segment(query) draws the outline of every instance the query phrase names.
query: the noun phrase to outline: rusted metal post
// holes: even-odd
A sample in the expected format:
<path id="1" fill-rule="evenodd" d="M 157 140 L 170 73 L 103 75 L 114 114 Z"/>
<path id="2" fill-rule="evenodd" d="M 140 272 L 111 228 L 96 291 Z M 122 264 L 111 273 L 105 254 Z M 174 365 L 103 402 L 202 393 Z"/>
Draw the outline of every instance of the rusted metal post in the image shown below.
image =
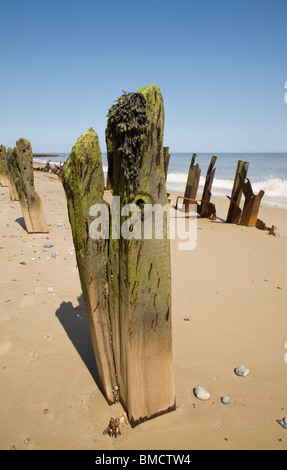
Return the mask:
<path id="1" fill-rule="evenodd" d="M 213 155 L 209 166 L 207 171 L 205 183 L 202 196 L 202 200 L 200 208 L 200 216 L 203 217 L 208 217 L 213 216 L 214 218 L 216 213 L 214 204 L 210 204 L 211 194 L 211 190 L 215 174 L 216 168 L 214 168 L 218 157 L 214 156 Z"/>
<path id="2" fill-rule="evenodd" d="M 241 177 L 241 183 L 243 192 L 245 197 L 245 201 L 240 222 L 240 225 L 251 227 L 255 227 L 257 223 L 259 209 L 262 198 L 264 196 L 265 192 L 261 190 L 258 195 L 254 195 L 251 184 L 248 178 L 246 183 Z"/>
<path id="3" fill-rule="evenodd" d="M 232 192 L 231 197 L 226 196 L 230 199 L 229 211 L 227 217 L 226 222 L 229 223 L 239 224 L 241 216 L 242 211 L 240 207 L 240 203 L 242 195 L 242 189 L 241 178 L 244 182 L 246 178 L 249 166 L 249 162 L 238 161 L 238 165 L 237 168 Z"/>
<path id="4" fill-rule="evenodd" d="M 189 212 L 189 206 L 192 202 L 193 201 L 195 202 L 199 184 L 200 179 L 201 171 L 199 167 L 199 164 L 195 165 L 195 160 L 197 156 L 196 154 L 193 154 L 191 161 L 185 192 L 184 197 L 187 199 L 184 199 L 183 203 L 185 206 L 185 212 Z"/>

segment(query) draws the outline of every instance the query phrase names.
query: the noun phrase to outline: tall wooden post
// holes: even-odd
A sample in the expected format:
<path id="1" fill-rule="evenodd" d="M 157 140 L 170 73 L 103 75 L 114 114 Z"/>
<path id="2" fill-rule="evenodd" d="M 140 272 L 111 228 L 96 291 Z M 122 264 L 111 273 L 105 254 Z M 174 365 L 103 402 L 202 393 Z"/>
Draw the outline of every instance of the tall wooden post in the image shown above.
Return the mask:
<path id="1" fill-rule="evenodd" d="M 163 216 L 163 239 L 155 239 L 154 233 L 151 239 L 128 239 L 119 234 L 119 239 L 111 239 L 110 250 L 112 277 L 112 292 L 113 304 L 111 315 L 113 345 L 120 399 L 127 412 L 131 425 L 134 426 L 146 420 L 175 409 L 175 399 L 172 352 L 171 315 L 171 282 L 170 245 L 167 235 L 168 220 Z M 163 145 L 164 119 L 164 105 L 160 90 L 157 86 L 151 85 L 141 89 L 136 93 L 124 94 L 110 110 L 106 135 L 110 178 L 114 196 L 120 197 L 120 212 L 127 203 L 132 203 L 139 208 L 144 216 L 147 206 L 157 204 L 163 208 L 168 207 L 165 180 Z M 113 213 L 114 218 L 121 215 L 118 210 Z M 126 217 L 120 217 L 121 224 L 126 221 Z"/>
<path id="2" fill-rule="evenodd" d="M 110 283 L 108 253 L 108 239 L 103 238 L 97 239 L 96 234 L 92 235 L 91 228 L 93 219 L 91 215 L 98 216 L 93 211 L 98 203 L 109 212 L 109 205 L 103 200 L 104 190 L 104 175 L 102 166 L 101 155 L 98 137 L 94 130 L 90 129 L 80 137 L 73 147 L 70 155 L 63 168 L 63 184 L 67 199 L 69 219 L 71 225 L 81 284 L 87 312 L 96 361 L 99 378 L 102 390 L 109 404 L 113 404 L 117 399 L 117 384 L 111 339 L 111 329 L 109 305 L 110 290 L 109 289 Z M 109 222 L 109 216 L 105 222 Z"/>
<path id="3" fill-rule="evenodd" d="M 213 155 L 209 166 L 207 171 L 205 183 L 202 196 L 202 200 L 200 208 L 200 213 L 201 217 L 208 217 L 215 214 L 211 214 L 215 211 L 214 205 L 210 203 L 211 195 L 211 190 L 215 174 L 216 168 L 213 167 L 216 165 L 217 157 Z"/>
<path id="4" fill-rule="evenodd" d="M 242 187 L 241 180 L 245 181 L 247 174 L 249 166 L 249 162 L 238 161 L 238 164 L 234 181 L 233 189 L 231 195 L 229 209 L 227 217 L 226 222 L 229 223 L 239 224 L 241 216 L 241 212 L 240 203 L 242 195 Z"/>
<path id="5" fill-rule="evenodd" d="M 8 169 L 11 179 L 12 195 L 16 187 L 26 227 L 28 233 L 48 233 L 48 229 L 44 215 L 42 206 L 42 202 L 34 186 L 33 163 L 33 155 L 31 145 L 28 140 L 21 138 L 16 142 L 16 146 L 12 151 L 8 152 Z"/>
<path id="6" fill-rule="evenodd" d="M 0 147 L 0 185 L 3 187 L 9 187 L 9 180 L 8 171 L 7 158 L 6 147 L 2 145 Z"/>
<path id="7" fill-rule="evenodd" d="M 197 156 L 196 154 L 193 154 L 191 161 L 185 192 L 184 197 L 189 199 L 184 198 L 183 203 L 185 206 L 185 212 L 189 212 L 189 205 L 193 203 L 187 199 L 195 200 L 194 201 L 194 204 L 196 204 L 196 197 L 198 189 L 200 179 L 201 171 L 198 164 L 195 165 L 195 160 Z"/>

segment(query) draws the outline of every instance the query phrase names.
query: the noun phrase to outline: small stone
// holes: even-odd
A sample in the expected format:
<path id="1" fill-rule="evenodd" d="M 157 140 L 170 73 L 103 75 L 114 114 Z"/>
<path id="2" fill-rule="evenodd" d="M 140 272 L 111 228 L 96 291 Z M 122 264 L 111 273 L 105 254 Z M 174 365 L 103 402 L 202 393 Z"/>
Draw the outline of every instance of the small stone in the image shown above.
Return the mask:
<path id="1" fill-rule="evenodd" d="M 56 253 L 52 253 L 51 257 L 55 259 L 56 258 L 58 258 L 58 254 Z"/>
<path id="2" fill-rule="evenodd" d="M 203 388 L 199 386 L 196 386 L 193 391 L 196 398 L 200 399 L 198 400 L 206 401 L 210 399 L 211 397 L 210 393 L 208 392 Z"/>
<path id="3" fill-rule="evenodd" d="M 24 442 L 25 444 L 30 442 L 31 439 L 29 437 L 25 439 Z"/>
<path id="4" fill-rule="evenodd" d="M 48 290 L 49 293 L 52 294 L 54 293 L 54 291 L 52 287 L 49 287 Z"/>
<path id="5" fill-rule="evenodd" d="M 26 265 L 28 264 L 24 261 L 19 263 L 21 265 Z"/>
<path id="6" fill-rule="evenodd" d="M 287 418 L 283 418 L 283 420 L 277 420 L 278 424 L 279 424 L 285 429 L 287 429 Z"/>
<path id="7" fill-rule="evenodd" d="M 46 245 L 45 243 L 44 248 L 52 248 L 53 246 L 53 244 L 49 243 L 47 244 Z"/>
<path id="8" fill-rule="evenodd" d="M 231 403 L 231 400 L 229 396 L 223 396 L 221 399 L 222 404 L 226 405 Z"/>
<path id="9" fill-rule="evenodd" d="M 47 408 L 43 410 L 43 414 L 48 414 L 49 412 L 49 408 L 48 410 Z"/>
<path id="10" fill-rule="evenodd" d="M 238 366 L 240 367 L 237 367 L 234 371 L 237 376 L 244 377 L 248 376 L 249 372 L 250 373 L 249 369 L 247 369 L 243 366 Z"/>

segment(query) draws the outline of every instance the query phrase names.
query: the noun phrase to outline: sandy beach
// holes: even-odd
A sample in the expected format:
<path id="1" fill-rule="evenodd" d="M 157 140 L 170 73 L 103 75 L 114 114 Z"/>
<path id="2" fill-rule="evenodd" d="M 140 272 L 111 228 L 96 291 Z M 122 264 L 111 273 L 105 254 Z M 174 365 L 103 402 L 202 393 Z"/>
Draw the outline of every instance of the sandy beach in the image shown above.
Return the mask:
<path id="1" fill-rule="evenodd" d="M 0 245 L 1 266 L 0 277 L 0 449 L 41 450 L 63 449 L 100 450 L 261 449 L 287 449 L 287 431 L 276 422 L 287 416 L 287 337 L 286 316 L 287 294 L 287 214 L 285 210 L 262 206 L 258 217 L 268 225 L 277 225 L 278 236 L 272 237 L 265 231 L 225 223 L 229 203 L 227 199 L 212 199 L 217 208 L 217 221 L 198 219 L 197 246 L 193 251 L 179 251 L 177 239 L 171 241 L 172 265 L 172 300 L 173 348 L 177 410 L 146 422 L 132 429 L 128 423 L 122 426 L 122 435 L 114 439 L 103 433 L 112 416 L 119 417 L 123 411 L 120 403 L 109 407 L 99 388 L 93 351 L 77 268 L 64 191 L 56 175 L 35 172 L 35 186 L 41 198 L 50 234 L 27 235 L 19 203 L 10 201 L 9 188 L 0 188 L 0 206 L 1 222 Z M 195 398 L 192 390 L 198 385 L 204 387 L 211 395 L 210 401 L 203 402 Z M 242 364 L 251 371 L 247 377 L 237 377 L 233 370 Z M 220 398 L 229 394 L 232 403 L 223 406 Z M 172 204 L 178 194 L 171 193 Z"/>

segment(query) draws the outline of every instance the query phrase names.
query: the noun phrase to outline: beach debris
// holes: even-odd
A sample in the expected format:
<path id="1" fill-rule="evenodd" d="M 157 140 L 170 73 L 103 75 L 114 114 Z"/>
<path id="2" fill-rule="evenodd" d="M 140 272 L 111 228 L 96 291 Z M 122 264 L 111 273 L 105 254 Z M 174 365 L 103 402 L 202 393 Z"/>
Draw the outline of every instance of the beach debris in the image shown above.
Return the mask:
<path id="1" fill-rule="evenodd" d="M 228 223 L 239 224 L 240 222 L 242 212 L 240 208 L 240 203 L 243 191 L 242 190 L 241 177 L 244 181 L 246 179 L 249 166 L 249 163 L 239 160 L 238 163 L 233 186 L 231 197 L 227 196 L 230 200 L 230 204 L 226 221 Z"/>
<path id="2" fill-rule="evenodd" d="M 193 155 L 190 166 L 184 197 L 179 196 L 176 202 L 175 209 L 178 210 L 178 200 L 182 199 L 185 206 L 185 212 L 189 212 L 189 205 L 196 205 L 197 209 L 197 213 L 202 217 L 206 218 L 210 218 L 212 220 L 216 220 L 216 211 L 215 204 L 210 202 L 211 196 L 211 190 L 214 177 L 216 169 L 214 167 L 217 160 L 217 156 L 212 156 L 210 164 L 207 171 L 202 197 L 200 201 L 196 199 L 196 196 L 198 188 L 201 171 L 198 164 L 195 167 L 195 159 L 198 155 L 194 154 Z"/>
<path id="3" fill-rule="evenodd" d="M 33 163 L 33 156 L 31 144 L 28 140 L 21 138 L 16 142 L 16 147 L 8 153 L 7 159 L 8 163 L 8 171 L 11 181 L 13 181 L 18 195 L 26 227 L 28 233 L 48 233 L 48 228 L 45 219 L 43 211 L 41 198 L 36 191 L 34 186 Z"/>
<path id="4" fill-rule="evenodd" d="M 203 217 L 212 218 L 212 220 L 216 220 L 216 212 L 215 205 L 210 202 L 211 196 L 211 190 L 216 170 L 215 165 L 217 160 L 217 156 L 212 156 L 210 164 L 207 171 L 204 188 L 203 190 L 201 204 L 198 208 L 198 212 L 202 218 Z"/>
<path id="5" fill-rule="evenodd" d="M 281 421 L 281 419 L 277 420 L 277 423 L 281 425 L 284 429 L 287 429 L 287 418 L 283 418 Z"/>
<path id="6" fill-rule="evenodd" d="M 63 164 L 61 161 L 60 164 L 52 163 L 51 165 L 49 160 L 48 162 L 46 162 L 45 166 L 38 167 L 34 167 L 34 170 L 37 171 L 48 173 L 52 173 L 57 175 L 61 180 L 62 178 Z M 34 157 L 35 159 L 35 154 Z"/>
<path id="7" fill-rule="evenodd" d="M 164 217 L 163 239 L 137 239 L 131 235 L 128 239 L 122 235 L 122 230 L 108 241 L 99 235 L 99 221 L 101 228 L 117 221 L 117 211 L 130 202 L 137 206 L 140 221 L 146 204 L 160 204 L 164 207 L 167 203 L 163 147 L 164 113 L 163 99 L 158 86 L 152 85 L 140 89 L 137 93 L 124 93 L 109 110 L 106 133 L 108 174 L 113 194 L 119 196 L 119 207 L 114 201 L 111 207 L 103 200 L 105 183 L 98 136 L 92 128 L 79 138 L 63 168 L 63 180 L 79 273 L 91 331 L 101 388 L 108 402 L 113 403 L 119 400 L 123 403 L 133 427 L 148 419 L 176 409 L 175 401 L 171 333 L 171 297 L 170 242 L 168 238 L 167 221 Z M 106 211 L 106 216 L 99 219 L 96 204 L 101 204 L 102 213 Z M 144 377 L 149 377 L 152 382 L 152 386 Z"/>
<path id="8" fill-rule="evenodd" d="M 202 401 L 208 401 L 211 397 L 210 393 L 205 390 L 205 389 L 200 386 L 198 386 L 194 388 L 193 392 L 196 398 L 197 398 Z"/>
<path id="9" fill-rule="evenodd" d="M 127 418 L 126 413 L 122 413 L 121 417 L 120 418 L 116 418 L 112 417 L 110 420 L 108 427 L 104 430 L 103 435 L 107 434 L 111 437 L 113 437 L 117 438 L 117 436 L 122 434 L 121 431 L 121 426 L 126 423 L 127 425 Z"/>
<path id="10" fill-rule="evenodd" d="M 193 203 L 193 204 L 197 204 L 196 202 L 196 198 L 200 179 L 201 171 L 198 163 L 195 166 L 195 160 L 198 156 L 195 154 L 193 154 L 190 165 L 184 196 L 183 203 L 185 206 L 185 212 L 189 212 L 189 205 Z"/>
<path id="11" fill-rule="evenodd" d="M 237 376 L 245 377 L 249 375 L 250 371 L 243 366 L 236 367 L 234 371 Z"/>
<path id="12" fill-rule="evenodd" d="M 271 227 L 267 227 L 265 223 L 258 218 L 258 215 L 260 204 L 265 192 L 261 190 L 256 196 L 254 193 L 250 181 L 247 177 L 248 168 L 250 163 L 239 160 L 237 168 L 231 197 L 227 196 L 230 201 L 229 211 L 228 212 L 226 222 L 228 223 L 232 223 L 249 227 L 256 227 L 261 230 L 267 230 L 270 235 L 277 236 L 277 227 L 273 225 Z M 241 209 L 240 204 L 242 193 L 245 198 L 243 209 Z"/>
<path id="13" fill-rule="evenodd" d="M 221 397 L 221 400 L 222 404 L 226 405 L 231 403 L 231 398 L 228 396 L 225 396 Z"/>

